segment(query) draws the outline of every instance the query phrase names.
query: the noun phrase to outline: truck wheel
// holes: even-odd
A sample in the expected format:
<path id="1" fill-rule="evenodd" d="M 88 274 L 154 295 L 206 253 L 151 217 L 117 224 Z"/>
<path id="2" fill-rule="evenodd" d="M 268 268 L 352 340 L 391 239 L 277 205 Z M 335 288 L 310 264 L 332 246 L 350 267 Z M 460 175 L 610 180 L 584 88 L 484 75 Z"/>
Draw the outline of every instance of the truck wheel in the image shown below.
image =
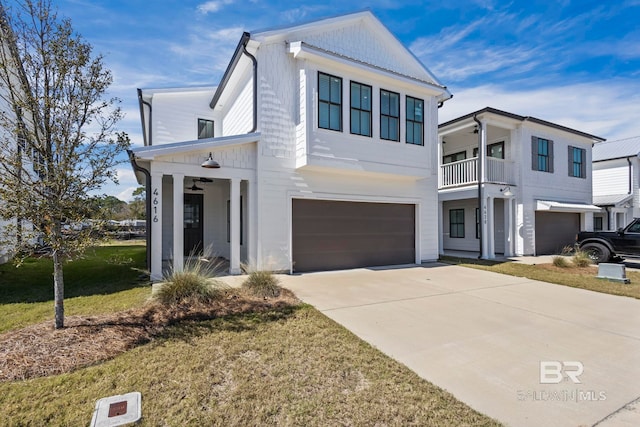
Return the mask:
<path id="1" fill-rule="evenodd" d="M 611 253 L 609 249 L 605 246 L 599 243 L 587 243 L 582 246 L 581 249 L 586 252 L 591 260 L 595 263 L 599 263 L 608 261 L 610 259 Z"/>

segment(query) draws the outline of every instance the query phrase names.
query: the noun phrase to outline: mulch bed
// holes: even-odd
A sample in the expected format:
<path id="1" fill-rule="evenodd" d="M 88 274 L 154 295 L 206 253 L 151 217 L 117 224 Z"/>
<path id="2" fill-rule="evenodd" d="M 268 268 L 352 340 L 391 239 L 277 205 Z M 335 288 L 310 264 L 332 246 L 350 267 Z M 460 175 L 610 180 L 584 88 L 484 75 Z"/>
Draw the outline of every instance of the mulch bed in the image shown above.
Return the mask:
<path id="1" fill-rule="evenodd" d="M 231 315 L 252 312 L 261 312 L 299 304 L 299 300 L 289 291 L 284 288 L 278 298 L 257 298 L 238 291 L 227 292 L 223 297 L 208 304 L 198 303 L 187 303 L 170 306 L 164 306 L 156 302 L 151 302 L 143 307 L 107 315 L 87 316 L 71 316 L 65 318 L 65 329 L 54 330 L 52 321 L 45 322 L 5 333 L 0 336 L 0 382 L 5 381 L 22 380 L 65 373 L 110 359 L 132 348 L 150 341 L 161 334 L 167 327 L 185 320 L 204 320 Z"/>

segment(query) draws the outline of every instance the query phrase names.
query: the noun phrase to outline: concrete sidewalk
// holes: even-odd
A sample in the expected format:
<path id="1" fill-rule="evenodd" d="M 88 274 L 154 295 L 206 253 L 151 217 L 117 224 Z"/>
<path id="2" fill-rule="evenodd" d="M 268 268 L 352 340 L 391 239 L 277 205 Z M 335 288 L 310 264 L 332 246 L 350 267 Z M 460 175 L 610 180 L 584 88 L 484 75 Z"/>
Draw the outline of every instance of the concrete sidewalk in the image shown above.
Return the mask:
<path id="1" fill-rule="evenodd" d="M 367 269 L 282 276 L 283 285 L 361 338 L 407 366 L 424 378 L 445 389 L 474 408 L 511 426 L 598 426 L 640 425 L 640 301 L 467 268 L 434 263 L 428 265 L 386 269 Z M 541 383 L 541 362 L 565 362 L 563 381 L 553 384 L 558 375 L 551 364 L 545 371 L 544 381 L 553 383 Z M 584 368 L 575 383 L 568 374 L 580 367 Z"/>

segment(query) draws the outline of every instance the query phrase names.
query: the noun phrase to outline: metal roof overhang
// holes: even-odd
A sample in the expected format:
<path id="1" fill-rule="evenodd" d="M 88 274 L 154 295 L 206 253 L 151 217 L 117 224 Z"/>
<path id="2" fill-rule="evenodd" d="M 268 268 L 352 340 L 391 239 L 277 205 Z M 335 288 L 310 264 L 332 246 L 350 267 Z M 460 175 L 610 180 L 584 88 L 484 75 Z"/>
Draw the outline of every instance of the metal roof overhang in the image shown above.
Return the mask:
<path id="1" fill-rule="evenodd" d="M 602 208 L 594 205 L 577 203 L 569 203 L 553 201 L 538 200 L 536 206 L 536 211 L 544 211 L 559 212 L 574 213 L 597 212 L 601 212 Z"/>

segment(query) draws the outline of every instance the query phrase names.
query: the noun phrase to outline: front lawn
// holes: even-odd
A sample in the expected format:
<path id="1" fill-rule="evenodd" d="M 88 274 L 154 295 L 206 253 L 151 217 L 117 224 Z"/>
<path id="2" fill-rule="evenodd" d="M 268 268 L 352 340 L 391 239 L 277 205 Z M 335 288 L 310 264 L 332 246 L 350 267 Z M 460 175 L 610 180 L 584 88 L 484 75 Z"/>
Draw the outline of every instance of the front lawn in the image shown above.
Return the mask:
<path id="1" fill-rule="evenodd" d="M 140 304 L 150 296 L 150 287 L 144 273 L 146 255 L 145 246 L 124 244 L 97 247 L 88 250 L 83 258 L 66 264 L 64 268 L 65 280 L 65 315 L 71 315 L 105 313 L 126 309 Z M 52 261 L 47 258 L 28 258 L 22 266 L 17 267 L 11 263 L 0 265 L 0 332 L 36 323 L 53 318 L 53 270 Z"/>
<path id="2" fill-rule="evenodd" d="M 441 262 L 490 271 L 499 273 L 568 286 L 615 295 L 625 296 L 640 299 L 640 272 L 632 271 L 627 271 L 627 276 L 630 280 L 631 284 L 624 284 L 596 278 L 598 271 L 598 266 L 581 267 L 568 266 L 564 268 L 555 266 L 551 264 L 542 264 L 532 265 L 513 262 L 505 262 L 471 259 L 445 256 L 440 259 Z"/>

